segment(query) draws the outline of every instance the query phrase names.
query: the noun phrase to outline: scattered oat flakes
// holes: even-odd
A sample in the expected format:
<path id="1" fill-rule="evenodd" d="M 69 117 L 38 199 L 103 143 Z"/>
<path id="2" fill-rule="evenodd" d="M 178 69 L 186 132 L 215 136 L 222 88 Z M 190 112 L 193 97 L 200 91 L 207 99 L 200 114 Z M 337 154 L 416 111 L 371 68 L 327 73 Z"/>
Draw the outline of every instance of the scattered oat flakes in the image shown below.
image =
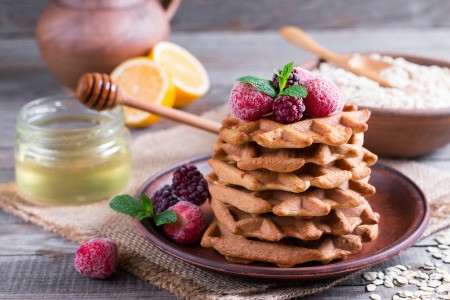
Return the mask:
<path id="1" fill-rule="evenodd" d="M 420 286 L 420 290 L 429 292 L 433 292 L 435 289 L 431 287 L 426 286 L 422 286 L 421 288 Z"/>
<path id="2" fill-rule="evenodd" d="M 384 282 L 384 286 L 388 288 L 393 288 L 394 286 L 393 282 L 391 281 L 385 280 Z"/>
<path id="3" fill-rule="evenodd" d="M 394 267 L 402 271 L 407 271 L 407 267 L 403 265 L 397 264 L 399 265 L 397 265 Z"/>
<path id="4" fill-rule="evenodd" d="M 381 300 L 382 299 L 380 295 L 376 294 L 371 294 L 370 297 L 371 299 L 376 300 Z"/>
<path id="5" fill-rule="evenodd" d="M 384 281 L 380 279 L 377 279 L 372 282 L 374 285 L 379 285 L 383 284 Z"/>
<path id="6" fill-rule="evenodd" d="M 431 280 L 427 282 L 427 285 L 430 287 L 435 288 L 441 285 L 441 281 L 437 280 Z"/>
<path id="7" fill-rule="evenodd" d="M 443 260 L 444 263 L 449 264 L 450 262 L 450 255 L 449 255 L 445 256 L 445 258 Z"/>
<path id="8" fill-rule="evenodd" d="M 368 281 L 372 281 L 376 279 L 377 277 L 377 272 L 366 272 L 363 274 L 363 278 Z"/>
<path id="9" fill-rule="evenodd" d="M 402 276 L 398 276 L 397 278 L 394 278 L 393 283 L 398 286 L 404 286 L 408 284 L 408 279 L 406 279 L 406 278 Z"/>
<path id="10" fill-rule="evenodd" d="M 376 285 L 374 284 L 370 284 L 366 286 L 367 293 L 368 292 L 370 292 L 375 291 L 376 287 Z"/>
<path id="11" fill-rule="evenodd" d="M 401 297 L 404 298 L 409 297 L 413 297 L 414 295 L 414 293 L 406 290 L 400 290 L 396 293 Z"/>

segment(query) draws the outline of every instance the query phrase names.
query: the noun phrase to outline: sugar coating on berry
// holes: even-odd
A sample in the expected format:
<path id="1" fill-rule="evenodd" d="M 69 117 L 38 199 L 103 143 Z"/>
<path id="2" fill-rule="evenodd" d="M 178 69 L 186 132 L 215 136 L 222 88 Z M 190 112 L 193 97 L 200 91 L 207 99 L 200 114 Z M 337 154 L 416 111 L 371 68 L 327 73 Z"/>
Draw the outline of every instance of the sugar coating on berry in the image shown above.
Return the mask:
<path id="1" fill-rule="evenodd" d="M 287 124 L 293 123 L 299 121 L 302 117 L 305 110 L 305 106 L 303 102 L 303 99 L 285 95 L 280 96 L 275 100 L 273 108 L 275 118 L 278 123 Z"/>
<path id="2" fill-rule="evenodd" d="M 271 113 L 274 100 L 266 94 L 258 90 L 250 84 L 239 82 L 237 82 L 232 89 L 230 94 L 229 103 L 230 108 L 233 115 L 238 118 L 247 121 L 253 121 L 258 119 L 267 114 Z"/>
<path id="3" fill-rule="evenodd" d="M 171 239 L 178 244 L 183 245 L 191 244 L 197 242 L 201 237 L 203 233 L 206 228 L 206 220 L 204 215 L 200 207 L 196 205 L 186 201 L 181 201 L 168 208 L 170 210 L 175 211 L 177 216 L 177 221 L 174 223 L 168 223 L 163 225 L 163 229 L 166 235 Z"/>
<path id="4" fill-rule="evenodd" d="M 185 164 L 180 167 L 174 172 L 172 180 L 172 189 L 174 194 L 183 200 L 190 202 L 194 204 L 199 205 L 205 202 L 210 196 L 208 185 L 205 179 L 201 173 L 200 173 L 195 165 Z"/>
<path id="5" fill-rule="evenodd" d="M 181 199 L 174 194 L 172 189 L 171 186 L 167 185 L 157 191 L 151 198 L 152 200 L 154 210 L 157 214 L 167 209 L 181 200 Z"/>
<path id="6" fill-rule="evenodd" d="M 307 70 L 300 67 L 295 67 L 294 69 L 300 77 L 301 85 L 304 85 L 307 81 L 316 77 L 317 76 L 313 73 Z"/>
<path id="7" fill-rule="evenodd" d="M 105 238 L 95 238 L 81 245 L 76 252 L 75 256 L 74 265 L 77 271 L 92 278 L 105 278 L 110 276 L 116 271 L 118 263 L 118 250 L 117 246 L 113 240 Z"/>
<path id="8" fill-rule="evenodd" d="M 324 77 L 316 77 L 307 81 L 304 85 L 307 90 L 308 94 L 304 100 L 305 108 L 305 115 L 312 117 L 327 117 L 332 115 L 342 110 L 344 105 L 344 98 L 342 93 L 336 85 L 330 80 Z"/>

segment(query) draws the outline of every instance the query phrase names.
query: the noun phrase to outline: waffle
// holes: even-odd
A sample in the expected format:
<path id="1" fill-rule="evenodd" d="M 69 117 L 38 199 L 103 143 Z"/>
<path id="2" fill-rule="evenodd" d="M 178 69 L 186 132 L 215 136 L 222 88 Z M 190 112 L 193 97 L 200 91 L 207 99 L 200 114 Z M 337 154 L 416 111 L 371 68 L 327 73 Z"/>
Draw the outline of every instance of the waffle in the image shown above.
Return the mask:
<path id="1" fill-rule="evenodd" d="M 376 236 L 378 231 L 378 225 L 371 225 L 359 226 L 352 234 L 337 236 L 325 236 L 318 240 L 314 241 L 302 242 L 298 240 L 284 239 L 276 243 L 260 241 L 247 238 L 243 236 L 232 234 L 215 220 L 208 228 L 204 234 L 200 244 L 204 247 L 213 248 L 221 254 L 225 256 L 228 261 L 239 263 L 250 263 L 254 261 L 264 262 L 276 264 L 280 267 L 292 267 L 298 264 L 313 261 L 318 261 L 324 263 L 328 263 L 337 259 L 344 259 L 349 255 L 359 252 L 362 248 L 362 242 L 373 240 Z"/>
<path id="2" fill-rule="evenodd" d="M 307 163 L 311 163 L 319 165 L 325 165 L 336 160 L 347 158 L 354 158 L 361 155 L 361 146 L 363 142 L 363 134 L 359 133 L 354 135 L 350 142 L 337 146 L 331 146 L 324 144 L 313 144 L 308 147 L 300 149 L 287 148 L 283 149 L 273 149 L 261 147 L 255 142 L 249 142 L 237 146 L 226 142 L 219 137 L 213 150 L 213 158 L 227 162 L 235 162 L 237 166 L 240 170 L 254 170 L 263 168 L 271 171 L 280 172 L 292 172 L 300 168 Z"/>
<path id="3" fill-rule="evenodd" d="M 323 234 L 340 235 L 344 235 L 352 233 L 358 226 L 373 225 L 378 223 L 379 215 L 373 212 L 370 206 L 365 200 L 362 204 L 356 207 L 334 210 L 324 217 L 320 217 L 307 219 L 302 219 L 294 217 L 282 217 L 271 214 L 261 214 L 257 215 L 244 212 L 230 205 L 224 203 L 212 198 L 211 201 L 211 207 L 218 222 L 224 226 L 230 233 L 246 237 L 251 237 L 270 242 L 277 242 L 284 238 L 294 238 L 306 241 L 319 239 Z"/>
<path id="4" fill-rule="evenodd" d="M 237 146 L 248 142 L 253 141 L 266 148 L 276 149 L 287 148 L 303 148 L 309 146 L 314 143 L 319 143 L 333 146 L 337 146 L 345 143 L 351 138 L 352 134 L 365 132 L 368 128 L 366 123 L 370 116 L 370 111 L 366 109 L 358 110 L 356 106 L 352 105 L 346 105 L 343 111 L 335 115 L 330 117 L 306 119 L 295 123 L 284 125 L 268 119 L 260 119 L 256 121 L 248 122 L 240 120 L 229 114 L 223 122 L 219 134 L 222 139 L 226 142 Z"/>
<path id="5" fill-rule="evenodd" d="M 342 189 L 338 188 L 332 189 L 313 189 L 299 194 L 282 191 L 269 191 L 253 192 L 240 187 L 223 185 L 216 182 L 210 182 L 209 189 L 213 198 L 224 203 L 229 204 L 242 211 L 252 214 L 259 214 L 271 212 L 279 216 L 292 216 L 296 217 L 307 218 L 328 215 L 332 209 L 338 209 L 354 207 L 358 206 L 364 203 L 365 199 L 360 193 L 350 189 Z"/>
<path id="6" fill-rule="evenodd" d="M 221 180 L 230 184 L 239 185 L 253 191 L 272 190 L 280 190 L 298 193 L 305 191 L 311 186 L 327 189 L 335 188 L 351 180 L 355 181 L 363 179 L 370 175 L 370 166 L 376 162 L 377 156 L 362 147 L 362 152 L 360 157 L 337 160 L 324 166 L 317 165 L 309 163 L 294 172 L 284 173 L 271 171 L 262 169 L 247 171 L 240 170 L 234 163 L 227 163 L 214 158 L 210 159 L 208 163 L 213 169 L 216 176 Z"/>
<path id="7" fill-rule="evenodd" d="M 379 214 L 373 212 L 365 197 L 373 195 L 376 189 L 369 183 L 371 166 L 376 163 L 378 157 L 363 147 L 364 136 L 370 112 L 364 109 L 358 111 L 356 106 L 346 105 L 343 111 L 331 117 L 307 119 L 287 125 L 274 122 L 268 118 L 250 122 L 241 121 L 230 115 L 224 120 L 209 163 L 213 170 L 207 177 L 211 195 L 210 202 L 215 218 L 203 236 L 201 243 L 203 247 L 213 248 L 232 262 L 241 263 L 262 262 L 275 264 L 281 267 L 290 267 L 312 261 L 328 263 L 336 259 L 342 259 L 361 250 L 363 242 L 373 241 L 378 233 Z"/>

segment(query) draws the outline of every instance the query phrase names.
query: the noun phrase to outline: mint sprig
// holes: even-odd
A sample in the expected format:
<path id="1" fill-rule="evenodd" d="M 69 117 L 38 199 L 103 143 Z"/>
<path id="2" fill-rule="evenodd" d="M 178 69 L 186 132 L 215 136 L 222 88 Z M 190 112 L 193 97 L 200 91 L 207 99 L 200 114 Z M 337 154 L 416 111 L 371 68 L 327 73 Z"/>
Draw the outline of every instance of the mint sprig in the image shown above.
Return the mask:
<path id="1" fill-rule="evenodd" d="M 114 210 L 123 214 L 129 215 L 136 218 L 140 220 L 147 218 L 153 219 L 156 225 L 159 226 L 168 223 L 173 223 L 177 221 L 177 217 L 175 212 L 170 210 L 166 210 L 160 213 L 155 214 L 154 211 L 151 199 L 144 194 L 140 194 L 140 201 L 133 197 L 129 195 L 119 195 L 113 198 L 110 203 L 110 207 Z"/>
<path id="2" fill-rule="evenodd" d="M 290 75 L 294 68 L 294 64 L 292 61 L 284 66 L 280 74 L 281 75 L 277 75 L 278 77 L 279 87 L 280 93 L 282 92 L 288 80 Z"/>
<path id="3" fill-rule="evenodd" d="M 277 69 L 273 69 L 273 73 L 277 75 L 278 79 L 279 90 L 278 92 L 271 82 L 273 81 L 260 78 L 256 76 L 245 76 L 237 79 L 237 81 L 249 84 L 256 88 L 258 90 L 266 94 L 275 99 L 279 96 L 284 95 L 290 96 L 298 98 L 305 98 L 307 95 L 307 90 L 304 86 L 294 85 L 284 89 L 291 73 L 294 69 L 294 62 L 289 62 L 291 63 L 286 64 L 281 71 Z"/>
<path id="4" fill-rule="evenodd" d="M 238 77 L 237 81 L 250 84 L 251 85 L 260 91 L 268 95 L 273 98 L 276 98 L 278 94 L 271 81 L 269 80 L 259 78 L 255 76 L 247 76 L 239 78 Z"/>

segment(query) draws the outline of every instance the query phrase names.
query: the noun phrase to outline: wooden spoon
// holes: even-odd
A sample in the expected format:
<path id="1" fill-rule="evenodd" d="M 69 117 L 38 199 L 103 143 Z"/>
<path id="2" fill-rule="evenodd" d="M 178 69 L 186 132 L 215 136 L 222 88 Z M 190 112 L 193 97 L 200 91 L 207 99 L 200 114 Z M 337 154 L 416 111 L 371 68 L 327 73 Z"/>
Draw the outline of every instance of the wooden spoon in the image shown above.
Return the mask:
<path id="1" fill-rule="evenodd" d="M 280 29 L 280 34 L 288 41 L 304 49 L 305 50 L 316 54 L 327 61 L 335 64 L 357 75 L 363 76 L 377 82 L 384 87 L 393 87 L 390 83 L 378 75 L 381 70 L 391 66 L 389 63 L 372 59 L 367 56 L 355 56 L 341 55 L 331 51 L 319 44 L 314 40 L 305 32 L 299 28 L 291 26 L 287 26 Z"/>
<path id="2" fill-rule="evenodd" d="M 83 104 L 88 107 L 99 111 L 113 108 L 119 105 L 123 105 L 128 106 L 155 114 L 162 117 L 178 122 L 209 131 L 217 134 L 222 124 L 192 114 L 175 109 L 140 100 L 121 93 L 118 85 L 113 82 L 109 75 L 97 73 L 85 73 L 79 80 L 76 91 L 76 98 Z"/>

